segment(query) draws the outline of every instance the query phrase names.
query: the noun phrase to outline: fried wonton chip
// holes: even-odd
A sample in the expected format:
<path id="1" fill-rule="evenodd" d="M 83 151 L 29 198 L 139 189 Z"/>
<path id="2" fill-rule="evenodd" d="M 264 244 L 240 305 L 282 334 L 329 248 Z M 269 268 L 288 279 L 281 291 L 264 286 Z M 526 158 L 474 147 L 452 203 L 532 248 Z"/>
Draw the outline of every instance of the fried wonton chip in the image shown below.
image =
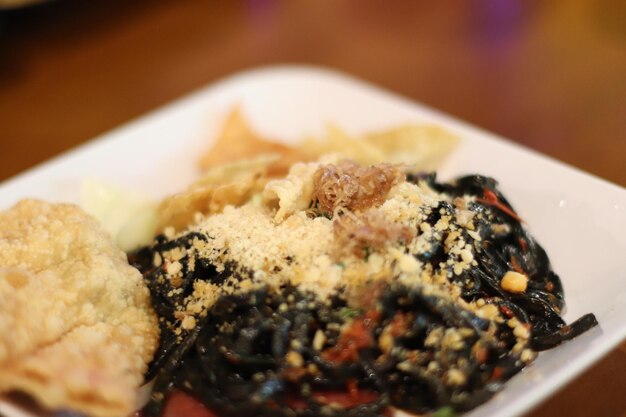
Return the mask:
<path id="1" fill-rule="evenodd" d="M 419 124 L 408 124 L 358 137 L 351 136 L 335 125 L 329 124 L 325 138 L 309 138 L 291 147 L 263 138 L 253 131 L 245 119 L 241 110 L 237 107 L 230 113 L 216 142 L 210 151 L 201 158 L 200 164 L 204 169 L 265 154 L 278 156 L 277 160 L 268 167 L 268 177 L 281 177 L 286 175 L 293 163 L 314 161 L 327 154 L 335 154 L 354 161 L 362 165 L 373 165 L 385 162 L 404 164 L 408 170 L 413 172 L 435 170 L 458 143 L 458 138 L 451 133 L 435 125 Z"/>
<path id="2" fill-rule="evenodd" d="M 24 200 L 0 215 L 0 393 L 16 391 L 24 392 L 49 409 L 69 409 L 97 417 L 127 416 L 136 405 L 137 390 L 158 343 L 158 323 L 150 304 L 150 296 L 139 272 L 128 264 L 125 254 L 115 246 L 111 238 L 93 218 L 74 205 L 48 203 L 36 200 Z"/>
<path id="3" fill-rule="evenodd" d="M 278 224 L 294 213 L 298 211 L 304 210 L 311 204 L 311 200 L 314 189 L 314 175 L 318 168 L 318 164 L 314 163 L 297 163 L 292 166 L 288 175 L 284 178 L 271 180 L 266 186 L 262 194 L 262 202 L 267 206 L 276 209 L 276 213 L 274 219 Z"/>
<path id="4" fill-rule="evenodd" d="M 413 172 L 434 170 L 440 166 L 446 156 L 457 146 L 459 139 L 450 132 L 438 126 L 432 125 L 420 125 L 416 124 L 400 126 L 392 129 L 365 135 L 363 141 L 379 150 L 383 159 L 375 163 L 385 162 L 389 163 L 404 164 Z"/>
<path id="5" fill-rule="evenodd" d="M 252 159 L 221 165 L 208 169 L 203 177 L 191 184 L 184 192 L 170 196 L 163 200 L 157 210 L 159 221 L 158 231 L 162 231 L 167 227 L 172 227 L 176 230 L 181 230 L 193 223 L 196 214 L 200 213 L 206 215 L 220 212 L 227 205 L 240 205 L 246 202 L 255 194 L 261 191 L 266 183 L 269 169 L 278 158 L 277 156 L 266 155 Z"/>
<path id="6" fill-rule="evenodd" d="M 272 155 L 277 157 L 268 168 L 268 175 L 273 177 L 285 175 L 292 164 L 303 159 L 296 149 L 264 138 L 253 131 L 244 117 L 239 107 L 235 107 L 228 116 L 216 141 L 211 149 L 199 159 L 200 168 L 205 169 L 246 159 L 251 159 L 263 155 Z"/>
<path id="7" fill-rule="evenodd" d="M 311 160 L 317 159 L 322 155 L 330 153 L 337 154 L 363 165 L 369 166 L 384 163 L 392 163 L 405 165 L 408 170 L 412 172 L 435 170 L 458 143 L 458 138 L 449 132 L 436 126 L 415 124 L 396 127 L 391 129 L 377 132 L 359 137 L 352 137 L 335 125 L 329 125 L 326 137 L 322 139 L 308 139 L 296 145 L 300 154 Z"/>
<path id="8" fill-rule="evenodd" d="M 351 136 L 337 126 L 330 123 L 327 127 L 326 137 L 322 138 L 308 138 L 304 140 L 296 146 L 300 153 L 308 160 L 316 160 L 321 156 L 327 154 L 335 154 L 340 155 L 345 158 L 356 162 L 362 165 L 372 165 L 382 162 L 384 155 L 378 147 Z"/>

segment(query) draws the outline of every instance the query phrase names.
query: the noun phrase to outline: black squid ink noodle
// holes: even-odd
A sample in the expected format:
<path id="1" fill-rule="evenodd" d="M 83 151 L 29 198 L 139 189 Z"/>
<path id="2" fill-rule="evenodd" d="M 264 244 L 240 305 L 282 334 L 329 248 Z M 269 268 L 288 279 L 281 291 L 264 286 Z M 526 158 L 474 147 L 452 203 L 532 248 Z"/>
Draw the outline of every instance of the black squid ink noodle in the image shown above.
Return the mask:
<path id="1" fill-rule="evenodd" d="M 467 411 L 490 399 L 507 381 L 535 358 L 536 352 L 551 349 L 598 324 L 590 313 L 567 325 L 560 316 L 564 306 L 563 287 L 543 248 L 529 235 L 518 216 L 491 178 L 477 175 L 463 177 L 448 183 L 438 183 L 434 175 L 407 176 L 408 183 L 420 184 L 446 196 L 424 219 L 433 228 L 443 216 L 454 217 L 458 209 L 453 202 L 456 197 L 470 198 L 466 208 L 474 218 L 475 230 L 457 229 L 463 239 L 472 247 L 474 264 L 460 273 L 449 273 L 452 255 L 445 246 L 446 234 L 427 243 L 428 249 L 414 255 L 421 265 L 428 265 L 435 275 L 443 273 L 458 290 L 458 303 L 432 285 L 410 284 L 394 279 L 367 288 L 368 302 L 353 306 L 350 292 L 339 290 L 327 299 L 288 283 L 278 286 L 259 286 L 221 294 L 205 314 L 194 317 L 193 326 L 173 328 L 170 323 L 184 321 L 179 307 L 200 282 L 216 286 L 255 275 L 233 262 L 220 270 L 207 259 L 197 256 L 191 262 L 187 255 L 181 256 L 182 271 L 176 285 L 164 278 L 167 268 L 154 260 L 179 247 L 184 255 L 193 245 L 216 238 L 210 232 L 194 231 L 169 239 L 159 235 L 154 244 L 133 254 L 130 259 L 142 272 L 151 292 L 153 305 L 161 320 L 161 345 L 147 377 L 155 380 L 153 396 L 143 411 L 149 417 L 159 416 L 170 390 L 184 390 L 220 416 L 312 416 L 388 416 L 394 408 L 421 415 L 448 407 L 457 412 Z M 510 271 L 522 273 L 529 279 L 524 292 L 506 291 L 500 281 Z M 464 306 L 476 304 L 500 317 L 497 321 Z"/>

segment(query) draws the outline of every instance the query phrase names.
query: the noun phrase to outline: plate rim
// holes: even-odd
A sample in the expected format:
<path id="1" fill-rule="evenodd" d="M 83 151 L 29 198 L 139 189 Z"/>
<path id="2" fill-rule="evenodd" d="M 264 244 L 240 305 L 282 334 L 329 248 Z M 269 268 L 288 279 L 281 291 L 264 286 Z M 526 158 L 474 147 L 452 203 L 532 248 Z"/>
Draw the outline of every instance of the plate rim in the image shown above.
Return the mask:
<path id="1" fill-rule="evenodd" d="M 240 71 L 217 80 L 160 106 L 97 136 L 92 139 L 58 154 L 0 182 L 0 191 L 17 186 L 22 182 L 58 165 L 68 158 L 79 155 L 102 144 L 107 144 L 121 133 L 142 125 L 152 123 L 164 115 L 184 108 L 195 100 L 212 94 L 219 89 L 226 89 L 230 86 L 269 76 L 275 76 L 280 73 L 310 77 L 321 77 L 375 94 L 383 96 L 444 121 L 444 125 L 451 125 L 455 128 L 470 132 L 474 135 L 505 144 L 509 147 L 539 159 L 578 178 L 585 178 L 596 186 L 615 192 L 626 195 L 626 188 L 583 170 L 474 125 L 395 92 L 348 74 L 336 70 L 323 67 L 306 65 L 269 65 Z M 514 401 L 503 408 L 507 415 L 517 415 L 527 412 L 538 405 L 590 367 L 626 338 L 626 324 L 620 330 L 606 336 L 605 342 L 588 351 L 577 360 L 542 382 L 547 388 L 531 397 L 529 402 Z M 481 409 L 480 406 L 467 414 L 472 415 Z"/>

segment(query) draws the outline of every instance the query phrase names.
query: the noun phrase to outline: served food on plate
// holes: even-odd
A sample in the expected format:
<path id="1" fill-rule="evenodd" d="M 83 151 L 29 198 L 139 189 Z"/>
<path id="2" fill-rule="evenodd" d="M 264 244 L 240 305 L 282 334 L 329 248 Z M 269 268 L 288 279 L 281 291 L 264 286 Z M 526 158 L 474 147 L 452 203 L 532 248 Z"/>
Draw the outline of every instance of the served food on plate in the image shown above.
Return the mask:
<path id="1" fill-rule="evenodd" d="M 150 305 L 150 295 L 139 273 L 128 264 L 125 254 L 115 246 L 110 237 L 93 218 L 74 205 L 49 203 L 37 200 L 23 200 L 10 209 L 0 214 L 0 393 L 19 391 L 30 395 L 40 404 L 50 409 L 68 409 L 99 417 L 120 416 L 130 413 L 137 404 L 137 389 L 143 382 L 143 376 L 157 346 L 159 333 L 156 317 Z"/>
<path id="2" fill-rule="evenodd" d="M 210 416 L 385 416 L 397 409 L 419 414 L 468 410 L 491 398 L 511 376 L 533 361 L 539 351 L 553 347 L 598 324 L 591 313 L 568 325 L 559 317 L 564 305 L 563 288 L 546 255 L 491 178 L 473 174 L 450 182 L 438 182 L 432 171 L 459 140 L 438 126 L 408 125 L 355 138 L 331 125 L 326 139 L 308 139 L 293 147 L 269 140 L 253 131 L 237 108 L 228 117 L 215 146 L 199 160 L 204 174 L 183 192 L 165 198 L 156 208 L 142 199 L 128 198 L 99 184 L 86 193 L 88 211 L 102 220 L 119 245 L 130 251 L 127 258 L 95 220 L 76 207 L 27 200 L 0 215 L 0 383 L 0 392 L 24 391 L 49 409 L 69 409 L 93 416 L 124 416 L 134 408 L 139 384 L 152 381 L 152 395 L 141 412 L 145 417 L 188 414 Z"/>
<path id="3" fill-rule="evenodd" d="M 152 397 L 143 411 L 146 416 L 168 415 L 168 397 L 203 403 L 209 416 L 385 416 L 395 409 L 421 414 L 446 410 L 465 411 L 483 403 L 499 390 L 504 382 L 534 360 L 538 351 L 554 347 L 598 324 L 591 313 L 568 325 L 559 317 L 564 305 L 562 286 L 543 249 L 526 230 L 521 219 L 491 178 L 472 174 L 447 183 L 438 182 L 433 174 L 424 174 L 424 155 L 414 150 L 421 148 L 438 158 L 455 145 L 455 137 L 432 127 L 410 126 L 355 139 L 333 127 L 327 141 L 308 140 L 295 147 L 272 143 L 252 132 L 236 110 L 229 118 L 217 146 L 200 161 L 208 172 L 185 192 L 164 200 L 159 209 L 161 233 L 153 243 L 134 253 L 130 260 L 144 273 L 161 326 L 161 344 L 148 376 L 156 376 Z M 228 156 L 228 164 L 218 164 L 220 154 Z M 229 141 L 249 146 L 227 147 Z"/>
<path id="4" fill-rule="evenodd" d="M 458 143 L 458 138 L 440 127 L 431 125 L 407 125 L 365 135 L 361 138 L 353 138 L 334 125 L 329 125 L 327 137 L 321 139 L 309 138 L 294 146 L 289 146 L 264 138 L 252 130 L 239 108 L 235 108 L 228 116 L 215 144 L 199 161 L 204 173 L 201 178 L 191 184 L 185 192 L 164 199 L 158 209 L 159 227 L 161 231 L 168 226 L 180 229 L 192 223 L 196 213 L 209 214 L 219 212 L 227 205 L 239 205 L 247 201 L 254 195 L 259 195 L 269 178 L 285 177 L 294 163 L 316 160 L 325 155 L 332 154 L 365 165 L 384 163 L 403 164 L 407 170 L 424 172 L 434 170 Z"/>

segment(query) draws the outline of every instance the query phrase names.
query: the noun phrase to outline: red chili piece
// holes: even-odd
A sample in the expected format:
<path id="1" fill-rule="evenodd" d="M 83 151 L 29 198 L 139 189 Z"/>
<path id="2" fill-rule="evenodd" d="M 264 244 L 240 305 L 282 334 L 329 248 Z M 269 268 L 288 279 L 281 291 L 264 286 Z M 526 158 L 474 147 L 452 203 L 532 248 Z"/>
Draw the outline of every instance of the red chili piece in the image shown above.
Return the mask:
<path id="1" fill-rule="evenodd" d="M 322 358 L 330 362 L 339 363 L 355 362 L 358 358 L 358 353 L 361 349 L 373 346 L 374 342 L 371 330 L 378 321 L 380 317 L 380 313 L 376 310 L 370 310 L 362 316 L 357 318 L 343 330 L 336 345 L 322 352 Z"/>
<path id="2" fill-rule="evenodd" d="M 191 396 L 179 390 L 175 390 L 170 393 L 166 402 L 165 407 L 161 415 L 163 417 L 218 417 L 218 415 L 208 409 L 200 402 Z"/>
<path id="3" fill-rule="evenodd" d="M 518 263 L 516 259 L 517 258 L 512 257 L 510 261 L 511 265 L 516 272 L 520 273 L 525 275 L 526 273 L 525 272 Z"/>
<path id="4" fill-rule="evenodd" d="M 522 252 L 525 253 L 527 252 L 528 246 L 526 240 L 520 237 L 519 240 L 519 242 Z"/>
<path id="5" fill-rule="evenodd" d="M 347 387 L 348 393 L 351 399 L 356 401 L 359 397 L 359 392 L 357 383 L 356 379 L 349 379 L 347 382 Z"/>
<path id="6" fill-rule="evenodd" d="M 378 397 L 378 393 L 370 390 L 360 390 L 357 388 L 355 393 L 336 391 L 313 392 L 312 396 L 314 400 L 322 404 L 337 404 L 344 408 L 352 408 L 359 405 L 375 402 Z"/>
<path id="7" fill-rule="evenodd" d="M 484 193 L 483 198 L 476 198 L 479 202 L 490 205 L 494 207 L 507 214 L 517 221 L 522 223 L 522 219 L 510 208 L 501 202 L 493 191 L 488 189 L 483 190 Z"/>
<path id="8" fill-rule="evenodd" d="M 512 310 L 508 307 L 500 305 L 499 308 L 500 312 L 508 318 L 510 318 L 514 316 L 514 314 Z"/>
<path id="9" fill-rule="evenodd" d="M 391 335 L 394 337 L 402 336 L 407 332 L 408 328 L 408 324 L 406 316 L 400 312 L 397 312 L 394 316 L 391 323 Z"/>

